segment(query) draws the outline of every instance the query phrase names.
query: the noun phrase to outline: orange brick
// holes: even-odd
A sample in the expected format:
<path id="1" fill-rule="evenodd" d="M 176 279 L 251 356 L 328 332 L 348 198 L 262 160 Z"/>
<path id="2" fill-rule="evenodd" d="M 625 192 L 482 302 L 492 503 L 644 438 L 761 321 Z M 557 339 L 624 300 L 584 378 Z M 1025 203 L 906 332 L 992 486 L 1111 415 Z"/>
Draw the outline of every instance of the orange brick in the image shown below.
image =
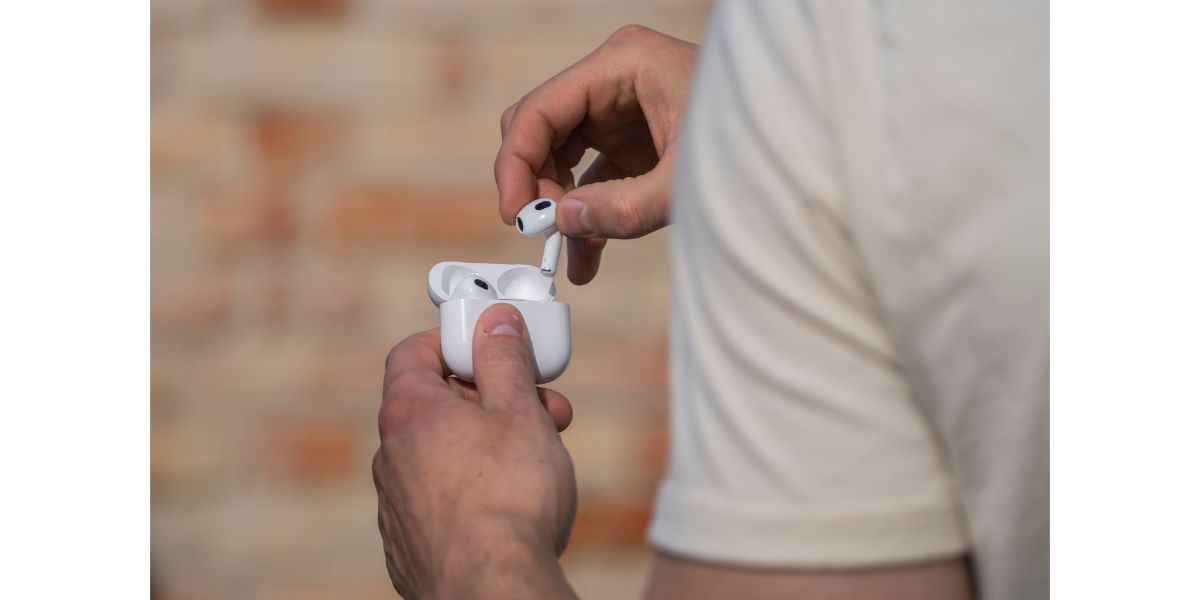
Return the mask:
<path id="1" fill-rule="evenodd" d="M 438 93 L 443 101 L 455 102 L 460 101 L 470 81 L 469 72 L 471 55 L 467 41 L 462 35 L 450 34 L 439 41 L 433 57 L 435 78 Z"/>
<path id="2" fill-rule="evenodd" d="M 328 210 L 319 220 L 320 234 L 324 241 L 339 247 L 358 246 L 365 244 L 418 244 L 435 242 L 477 244 L 507 240 L 513 233 L 500 220 L 494 204 L 494 188 L 443 188 L 415 187 L 387 182 L 352 185 L 336 193 Z"/>
<path id="3" fill-rule="evenodd" d="M 286 184 L 270 185 L 258 182 L 242 181 L 238 182 L 217 184 L 199 194 L 195 205 L 200 216 L 196 222 L 207 250 L 222 255 L 243 250 L 250 246 L 272 245 L 278 247 L 287 247 L 295 240 L 297 225 L 294 191 Z"/>
<path id="4" fill-rule="evenodd" d="M 634 547 L 644 546 L 645 532 L 651 517 L 650 498 L 648 494 L 642 502 L 617 504 L 596 502 L 592 502 L 585 498 L 580 499 L 568 551 L 580 551 L 599 546 Z"/>
<path id="5" fill-rule="evenodd" d="M 339 273 L 327 272 L 301 279 L 296 286 L 296 295 L 295 299 L 297 318 L 306 323 L 344 325 L 353 322 L 365 315 L 368 301 L 365 284 L 361 278 L 352 273 Z"/>
<path id="6" fill-rule="evenodd" d="M 210 333 L 228 318 L 232 309 L 232 285 L 227 273 L 202 273 L 169 282 L 156 281 L 152 294 L 152 328 L 156 334 L 172 334 L 192 336 Z"/>
<path id="7" fill-rule="evenodd" d="M 255 152 L 262 166 L 273 171 L 302 168 L 306 163 L 331 160 L 345 150 L 349 132 L 345 114 L 333 108 L 307 108 L 270 106 L 257 109 L 250 119 Z"/>
<path id="8" fill-rule="evenodd" d="M 651 476 L 656 481 L 665 471 L 665 467 L 668 458 L 670 437 L 668 431 L 665 410 L 654 416 L 653 423 L 648 423 L 644 433 L 635 451 L 640 459 L 639 463 Z"/>
<path id="9" fill-rule="evenodd" d="M 254 286 L 254 315 L 264 325 L 279 325 L 287 319 L 291 305 L 292 296 L 290 284 L 285 277 L 272 273 L 257 279 Z"/>
<path id="10" fill-rule="evenodd" d="M 195 170 L 215 165 L 235 148 L 236 128 L 228 119 L 217 113 L 188 108 L 154 111 L 151 120 L 151 167 L 159 174 L 184 170 Z"/>
<path id="11" fill-rule="evenodd" d="M 298 391 L 308 397 L 327 399 L 352 395 L 356 398 L 355 402 L 365 402 L 371 412 L 377 407 L 382 389 L 383 361 L 390 347 L 387 342 L 371 345 L 360 345 L 348 348 L 340 346 L 324 349 L 296 371 L 296 384 Z"/>
<path id="12" fill-rule="evenodd" d="M 177 427 L 169 428 L 160 425 L 152 434 L 151 451 L 151 478 L 157 488 L 165 484 L 186 485 L 190 482 L 194 484 L 199 479 L 213 475 L 221 465 L 219 447 L 211 442 L 210 436 L 201 435 Z"/>
<path id="13" fill-rule="evenodd" d="M 214 496 L 222 494 L 225 488 L 224 479 L 229 466 L 225 449 L 228 445 L 226 438 L 186 423 L 179 423 L 171 426 L 157 425 L 152 429 L 150 479 L 152 499 L 155 506 L 176 508 L 191 507 L 211 501 Z"/>
<path id="14" fill-rule="evenodd" d="M 340 484 L 350 477 L 364 475 L 367 459 L 361 440 L 361 427 L 344 419 L 289 415 L 268 417 L 257 430 L 257 451 L 254 457 L 260 473 L 270 480 L 302 485 L 320 485 Z"/>

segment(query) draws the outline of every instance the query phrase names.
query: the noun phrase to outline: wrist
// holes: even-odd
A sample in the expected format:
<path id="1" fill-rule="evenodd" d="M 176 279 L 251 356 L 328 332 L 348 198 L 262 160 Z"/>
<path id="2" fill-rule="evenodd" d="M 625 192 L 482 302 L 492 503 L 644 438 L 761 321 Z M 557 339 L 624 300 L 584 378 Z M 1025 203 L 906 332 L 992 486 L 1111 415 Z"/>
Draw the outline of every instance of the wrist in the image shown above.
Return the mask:
<path id="1" fill-rule="evenodd" d="M 435 566 L 430 589 L 424 597 L 438 599 L 487 597 L 496 599 L 537 597 L 542 598 L 573 598 L 574 594 L 567 583 L 552 545 L 539 542 L 535 536 L 523 535 L 508 529 L 492 530 L 482 529 L 463 536 L 441 553 L 441 559 Z"/>

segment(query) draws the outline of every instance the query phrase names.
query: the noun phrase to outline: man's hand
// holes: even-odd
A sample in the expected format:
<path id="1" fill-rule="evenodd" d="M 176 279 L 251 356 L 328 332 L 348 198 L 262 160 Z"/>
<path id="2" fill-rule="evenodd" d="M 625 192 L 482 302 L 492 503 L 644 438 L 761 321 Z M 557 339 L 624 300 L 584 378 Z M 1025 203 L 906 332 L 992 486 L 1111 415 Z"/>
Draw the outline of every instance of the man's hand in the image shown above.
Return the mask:
<path id="1" fill-rule="evenodd" d="M 502 143 L 494 166 L 503 220 L 512 226 L 521 207 L 537 197 L 558 198 L 557 227 L 568 239 L 568 278 L 575 284 L 585 284 L 595 277 L 606 238 L 637 238 L 665 226 L 669 219 L 671 182 L 687 100 L 699 47 L 640 26 L 624 26 L 593 52 L 529 93 L 503 113 L 501 120 Z M 570 168 L 578 164 L 588 147 L 601 153 L 575 186 Z"/>
<path id="2" fill-rule="evenodd" d="M 571 422 L 571 404 L 559 393 L 534 386 L 534 364 L 527 332 L 519 311 L 502 303 L 482 313 L 475 332 L 473 354 L 476 384 L 469 384 L 452 377 L 442 359 L 437 329 L 416 334 L 395 347 L 388 357 L 379 421 L 381 446 L 374 458 L 373 472 L 379 497 L 379 522 L 389 574 L 397 591 L 409 600 L 428 597 L 547 598 L 574 597 L 556 561 L 567 542 L 576 506 L 576 490 L 572 462 L 558 435 Z"/>

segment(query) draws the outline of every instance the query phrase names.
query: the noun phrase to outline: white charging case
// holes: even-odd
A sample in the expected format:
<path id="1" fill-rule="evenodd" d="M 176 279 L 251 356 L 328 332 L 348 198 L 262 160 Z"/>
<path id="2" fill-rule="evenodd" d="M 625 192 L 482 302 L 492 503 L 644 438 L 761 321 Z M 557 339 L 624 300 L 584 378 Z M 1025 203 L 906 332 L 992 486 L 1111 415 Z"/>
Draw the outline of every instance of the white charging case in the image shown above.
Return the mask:
<path id="1" fill-rule="evenodd" d="M 449 368 L 458 378 L 474 381 L 472 353 L 473 337 L 479 315 L 488 307 L 497 303 L 507 303 L 520 310 L 528 329 L 537 371 L 536 383 L 543 384 L 558 378 L 566 369 L 571 353 L 570 309 L 568 304 L 554 301 L 555 288 L 553 279 L 543 274 L 535 266 L 510 264 L 443 262 L 432 267 L 428 279 L 428 295 L 440 311 L 442 353 Z M 462 279 L 477 274 L 494 286 L 499 299 L 450 299 L 451 292 Z"/>

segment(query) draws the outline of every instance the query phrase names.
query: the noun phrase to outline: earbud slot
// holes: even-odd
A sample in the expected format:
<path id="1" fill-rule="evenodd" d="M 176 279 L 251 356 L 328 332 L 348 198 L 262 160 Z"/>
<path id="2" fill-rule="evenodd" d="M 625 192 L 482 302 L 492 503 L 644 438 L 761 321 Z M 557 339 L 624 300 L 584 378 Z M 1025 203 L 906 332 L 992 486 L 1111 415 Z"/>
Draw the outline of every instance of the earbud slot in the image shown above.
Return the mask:
<path id="1" fill-rule="evenodd" d="M 509 269 L 502 273 L 496 282 L 497 292 L 501 299 L 506 299 L 532 301 L 536 302 L 553 300 L 556 291 L 552 278 L 547 277 L 534 268 L 522 267 Z"/>
<path id="2" fill-rule="evenodd" d="M 443 269 L 440 283 L 441 287 L 440 291 L 443 296 L 448 297 L 463 278 L 473 275 L 474 271 L 466 266 L 460 265 L 450 265 Z"/>

